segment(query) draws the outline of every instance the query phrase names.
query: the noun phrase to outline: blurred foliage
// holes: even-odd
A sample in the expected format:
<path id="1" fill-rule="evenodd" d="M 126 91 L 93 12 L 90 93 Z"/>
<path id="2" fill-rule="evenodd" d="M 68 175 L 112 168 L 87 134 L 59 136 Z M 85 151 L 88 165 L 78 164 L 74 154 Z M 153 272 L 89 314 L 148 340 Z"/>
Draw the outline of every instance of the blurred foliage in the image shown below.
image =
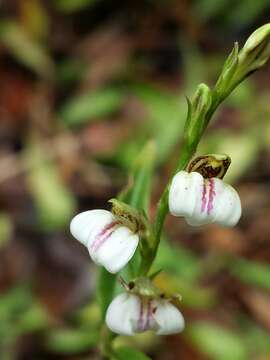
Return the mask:
<path id="1" fill-rule="evenodd" d="M 79 125 L 92 120 L 96 120 L 103 117 L 108 116 L 115 111 L 120 108 L 123 102 L 123 92 L 116 89 L 110 89 L 106 88 L 106 89 L 81 95 L 76 98 L 67 101 L 60 112 L 60 117 L 62 117 L 64 122 L 70 125 Z"/>
<path id="2" fill-rule="evenodd" d="M 106 200 L 116 196 L 153 216 L 157 200 L 172 170 L 181 149 L 181 138 L 187 108 L 185 96 L 190 96 L 199 82 L 215 83 L 226 54 L 236 40 L 242 43 L 254 28 L 269 20 L 270 8 L 268 0 L 250 1 L 214 0 L 121 2 L 93 0 L 29 0 L 13 1 L 3 0 L 1 4 L 0 39 L 1 58 L 0 125 L 0 357 L 4 359 L 73 359 L 98 358 L 100 345 L 105 339 L 100 331 L 107 306 L 114 293 L 121 290 L 114 277 L 101 269 L 98 275 L 91 266 L 87 251 L 68 235 L 68 224 L 74 213 L 83 210 L 108 206 Z M 113 359 L 183 359 L 260 360 L 270 358 L 270 267 L 270 209 L 269 205 L 270 139 L 269 66 L 240 86 L 230 97 L 217 115 L 199 147 L 199 153 L 228 153 L 233 160 L 225 181 L 235 183 L 243 202 L 243 216 L 238 228 L 226 230 L 210 226 L 197 229 L 187 227 L 182 220 L 169 218 L 153 271 L 163 270 L 155 280 L 160 289 L 170 292 L 180 292 L 187 329 L 182 335 L 158 338 L 152 334 L 139 335 L 131 339 L 120 337 L 114 343 Z M 137 256 L 122 274 L 124 278 L 136 273 L 139 265 Z M 95 292 L 96 276 L 104 280 Z"/>
<path id="3" fill-rule="evenodd" d="M 204 352 L 212 358 L 215 359 L 228 360 L 232 359 L 239 360 L 243 360 L 248 358 L 248 350 L 245 345 L 240 336 L 219 326 L 208 323 L 195 323 L 190 326 L 187 331 L 192 341 Z"/>
<path id="4" fill-rule="evenodd" d="M 68 225 L 68 221 L 74 212 L 75 208 L 75 200 L 71 192 L 64 185 L 59 177 L 57 167 L 52 162 L 44 160 L 42 149 L 38 148 L 38 144 L 31 144 L 27 149 L 27 160 L 33 164 L 33 168 L 29 173 L 27 179 L 29 183 L 30 192 L 33 197 L 36 206 L 38 210 L 40 225 L 46 229 L 51 229 L 62 228 Z"/>

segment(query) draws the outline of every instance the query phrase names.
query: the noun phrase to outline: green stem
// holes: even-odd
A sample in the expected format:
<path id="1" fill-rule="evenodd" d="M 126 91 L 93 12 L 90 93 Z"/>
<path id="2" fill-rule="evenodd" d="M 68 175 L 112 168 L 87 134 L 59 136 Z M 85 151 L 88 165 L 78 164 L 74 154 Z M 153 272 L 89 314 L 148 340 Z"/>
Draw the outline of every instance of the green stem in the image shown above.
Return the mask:
<path id="1" fill-rule="evenodd" d="M 173 176 L 181 170 L 184 170 L 195 153 L 198 145 L 203 134 L 214 113 L 222 101 L 218 96 L 213 96 L 213 101 L 211 107 L 208 112 L 205 116 L 205 125 L 200 134 L 190 142 L 188 138 L 184 135 L 184 140 L 182 148 L 181 153 L 177 167 L 162 194 L 158 204 L 156 216 L 153 228 L 153 232 L 151 246 L 148 256 L 143 259 L 140 270 L 140 274 L 147 275 L 155 259 L 160 242 L 164 223 L 169 210 L 168 201 L 170 184 Z"/>
<path id="2" fill-rule="evenodd" d="M 152 246 L 147 257 L 144 260 L 141 265 L 140 274 L 147 275 L 155 259 L 160 241 L 163 227 L 166 216 L 169 210 L 168 203 L 169 190 L 171 179 L 167 185 L 163 192 L 159 201 L 157 210 L 156 217 L 153 228 L 152 242 Z M 185 140 L 182 148 L 181 153 L 180 159 L 177 167 L 173 175 L 179 171 L 185 169 L 190 160 L 194 154 L 196 150 L 199 139 L 191 145 Z"/>

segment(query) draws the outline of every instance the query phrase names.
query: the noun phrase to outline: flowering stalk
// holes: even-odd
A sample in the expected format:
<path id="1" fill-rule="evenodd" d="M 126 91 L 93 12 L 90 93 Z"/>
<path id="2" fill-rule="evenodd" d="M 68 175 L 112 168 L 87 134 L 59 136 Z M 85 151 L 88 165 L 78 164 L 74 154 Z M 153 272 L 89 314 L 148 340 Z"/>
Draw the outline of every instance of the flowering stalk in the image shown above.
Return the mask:
<path id="1" fill-rule="evenodd" d="M 179 309 L 178 295 L 167 297 L 154 287 L 152 280 L 156 274 L 148 275 L 156 256 L 166 216 L 169 210 L 174 216 L 183 216 L 190 225 L 196 226 L 215 222 L 224 226 L 235 226 L 241 215 L 241 203 L 237 192 L 222 180 L 230 164 L 229 156 L 212 154 L 198 157 L 190 162 L 205 131 L 215 111 L 222 102 L 245 78 L 265 64 L 270 55 L 269 41 L 270 35 L 270 23 L 253 32 L 240 52 L 237 43 L 225 63 L 218 81 L 212 91 L 206 84 L 200 84 L 191 100 L 187 99 L 188 109 L 180 157 L 174 173 L 164 190 L 158 203 L 154 225 L 150 224 L 147 216 L 150 190 L 150 185 L 154 163 L 155 146 L 152 142 L 148 143 L 135 165 L 128 185 L 117 199 L 110 200 L 112 207 L 111 211 L 99 209 L 87 211 L 76 216 L 71 223 L 71 232 L 75 238 L 87 247 L 93 261 L 98 265 L 103 266 L 98 282 L 98 297 L 101 309 L 102 319 L 106 321 L 108 328 L 117 334 L 130 335 L 149 330 L 155 331 L 159 335 L 171 334 L 182 331 L 184 327 L 184 320 Z M 119 272 L 127 263 L 133 280 L 124 286 L 126 292 L 113 299 L 115 282 L 114 273 Z M 101 350 L 104 355 L 110 356 L 113 350 L 111 345 L 114 335 L 103 327 L 104 333 L 102 339 Z"/>
<path id="2" fill-rule="evenodd" d="M 199 85 L 192 100 L 187 99 L 188 105 L 188 112 L 185 125 L 182 148 L 178 163 L 173 175 L 179 171 L 184 170 L 195 153 L 202 136 L 217 108 L 242 81 L 254 72 L 262 67 L 268 60 L 270 56 L 270 23 L 264 25 L 251 34 L 241 51 L 239 51 L 237 42 L 225 63 L 220 76 L 213 90 L 210 90 L 208 86 L 204 84 Z M 163 192 L 159 201 L 151 240 L 151 250 L 148 255 L 148 258 L 143 261 L 141 269 L 142 273 L 147 274 L 151 267 L 157 252 L 160 240 L 165 219 L 169 210 L 168 201 L 171 179 Z"/>

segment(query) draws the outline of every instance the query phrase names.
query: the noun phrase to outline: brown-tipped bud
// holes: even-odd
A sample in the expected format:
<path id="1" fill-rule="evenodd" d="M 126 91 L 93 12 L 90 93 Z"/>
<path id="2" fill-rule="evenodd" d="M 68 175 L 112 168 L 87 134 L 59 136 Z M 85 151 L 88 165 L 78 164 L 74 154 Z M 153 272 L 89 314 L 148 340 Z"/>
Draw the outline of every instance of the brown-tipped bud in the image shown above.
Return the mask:
<path id="1" fill-rule="evenodd" d="M 218 178 L 222 179 L 225 175 L 230 165 L 231 161 L 230 157 L 226 155 L 208 154 L 210 155 L 206 155 L 197 157 L 191 161 L 188 167 L 187 171 L 190 172 L 197 172 L 201 174 L 205 179 L 212 178 Z"/>

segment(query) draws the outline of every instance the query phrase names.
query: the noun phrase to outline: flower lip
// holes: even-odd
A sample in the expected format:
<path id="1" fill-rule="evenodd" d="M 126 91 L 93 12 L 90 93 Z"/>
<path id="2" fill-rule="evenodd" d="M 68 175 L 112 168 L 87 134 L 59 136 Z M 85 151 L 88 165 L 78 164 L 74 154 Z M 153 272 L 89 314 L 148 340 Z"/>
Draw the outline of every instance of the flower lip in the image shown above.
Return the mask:
<path id="1" fill-rule="evenodd" d="M 134 233 L 127 227 L 122 224 L 110 211 L 97 209 L 86 211 L 75 216 L 71 221 L 70 230 L 74 237 L 88 248 L 92 260 L 98 265 L 103 265 L 108 271 L 113 273 L 117 272 L 126 265 L 133 255 L 137 247 L 139 240 L 138 234 Z"/>
<path id="2" fill-rule="evenodd" d="M 122 335 L 134 335 L 134 334 L 150 330 L 154 331 L 159 335 L 166 335 L 176 333 L 182 331 L 184 327 L 184 320 L 182 315 L 176 307 L 167 300 L 159 299 L 161 298 L 143 297 L 132 294 L 125 293 L 119 295 L 112 301 L 107 310 L 106 317 L 106 321 L 107 325 L 112 331 Z"/>

